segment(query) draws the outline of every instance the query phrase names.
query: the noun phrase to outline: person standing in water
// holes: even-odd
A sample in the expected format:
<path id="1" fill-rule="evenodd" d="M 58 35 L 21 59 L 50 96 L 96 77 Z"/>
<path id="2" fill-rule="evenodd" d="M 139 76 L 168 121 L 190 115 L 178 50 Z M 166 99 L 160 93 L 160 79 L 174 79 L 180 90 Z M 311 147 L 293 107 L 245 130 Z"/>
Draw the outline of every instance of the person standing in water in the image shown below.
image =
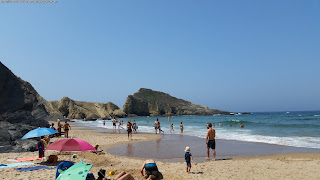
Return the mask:
<path id="1" fill-rule="evenodd" d="M 127 124 L 128 140 L 131 140 L 132 138 L 132 123 L 130 121 L 130 119 Z M 130 138 L 129 139 L 129 137 L 130 137 Z"/>
<path id="2" fill-rule="evenodd" d="M 173 126 L 173 124 L 171 124 L 170 128 L 170 132 L 174 131 Z"/>
<path id="3" fill-rule="evenodd" d="M 220 127 L 222 127 L 222 123 L 220 121 L 219 126 Z"/>
<path id="4" fill-rule="evenodd" d="M 210 160 L 209 156 L 209 152 L 210 148 L 211 148 L 213 152 L 214 160 L 215 161 L 216 154 L 215 149 L 215 131 L 212 127 L 212 124 L 210 123 L 209 122 L 208 127 L 209 127 L 207 131 L 206 141 L 207 147 L 207 157 L 208 155 L 207 159 Z"/>
<path id="5" fill-rule="evenodd" d="M 107 121 L 103 120 L 103 124 L 105 127 L 105 122 Z"/>
<path id="6" fill-rule="evenodd" d="M 112 121 L 113 125 L 113 129 L 116 129 L 116 121 L 115 117 Z"/>
<path id="7" fill-rule="evenodd" d="M 183 125 L 181 121 L 180 128 L 182 134 L 183 132 Z"/>
<path id="8" fill-rule="evenodd" d="M 161 128 L 160 123 L 157 117 L 156 124 L 157 122 L 157 127 L 159 130 L 159 135 L 161 132 L 164 133 L 163 129 L 162 131 Z"/>

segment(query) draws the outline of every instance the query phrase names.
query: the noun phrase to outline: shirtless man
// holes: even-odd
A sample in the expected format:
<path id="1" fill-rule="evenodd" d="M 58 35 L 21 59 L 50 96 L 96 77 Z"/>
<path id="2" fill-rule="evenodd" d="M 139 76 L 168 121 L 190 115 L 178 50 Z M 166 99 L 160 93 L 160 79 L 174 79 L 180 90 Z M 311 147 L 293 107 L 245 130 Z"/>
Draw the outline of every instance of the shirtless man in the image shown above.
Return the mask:
<path id="1" fill-rule="evenodd" d="M 215 151 L 215 131 L 212 127 L 212 125 L 210 122 L 208 125 L 209 127 L 207 131 L 206 141 L 207 147 L 207 154 L 208 158 L 206 159 L 210 160 L 209 155 L 209 149 L 211 148 L 213 152 L 214 160 L 215 161 L 216 154 Z"/>
<path id="2" fill-rule="evenodd" d="M 113 129 L 116 129 L 116 121 L 115 117 L 112 121 L 113 125 Z"/>
<path id="3" fill-rule="evenodd" d="M 161 132 L 164 133 L 163 129 L 162 131 L 161 128 L 160 123 L 158 119 L 158 117 L 156 121 L 157 127 L 158 131 L 159 129 L 159 134 L 161 134 Z"/>
<path id="4" fill-rule="evenodd" d="M 182 134 L 183 132 L 183 125 L 181 121 L 180 128 Z"/>
<path id="5" fill-rule="evenodd" d="M 127 124 L 128 140 L 133 139 L 132 138 L 132 125 L 130 121 L 130 119 Z M 129 138 L 130 136 L 130 139 Z"/>
<path id="6" fill-rule="evenodd" d="M 155 130 L 155 134 L 157 134 L 157 132 L 158 126 L 156 121 L 155 120 L 154 126 Z"/>
<path id="7" fill-rule="evenodd" d="M 220 127 L 222 127 L 222 123 L 220 121 L 219 126 Z"/>
<path id="8" fill-rule="evenodd" d="M 71 127 L 67 121 L 65 121 L 65 124 L 63 126 L 65 134 L 65 137 L 68 138 L 68 133 L 70 129 L 71 131 Z"/>

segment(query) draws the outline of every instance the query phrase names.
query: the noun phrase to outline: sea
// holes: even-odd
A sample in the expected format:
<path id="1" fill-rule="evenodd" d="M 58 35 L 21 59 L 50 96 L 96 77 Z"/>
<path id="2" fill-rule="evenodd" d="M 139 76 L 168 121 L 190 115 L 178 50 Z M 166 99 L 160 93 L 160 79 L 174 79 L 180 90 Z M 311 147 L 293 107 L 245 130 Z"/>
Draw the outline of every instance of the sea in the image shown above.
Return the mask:
<path id="1" fill-rule="evenodd" d="M 180 134 L 180 124 L 182 121 L 184 128 L 183 135 L 193 136 L 202 138 L 206 138 L 206 123 L 213 123 L 216 131 L 216 138 L 223 140 L 230 140 L 250 142 L 255 142 L 271 144 L 288 146 L 320 149 L 320 111 L 297 111 L 295 112 L 258 112 L 250 114 L 221 115 L 205 116 L 186 115 L 182 116 L 171 116 L 169 122 L 167 117 L 145 117 L 121 118 L 116 120 L 123 120 L 125 127 L 128 120 L 132 121 L 135 120 L 138 127 L 138 133 L 154 133 L 154 121 L 158 118 L 161 124 L 161 128 L 164 132 L 164 134 Z M 103 125 L 103 120 L 89 121 L 75 120 L 77 125 L 100 129 L 113 129 L 111 120 L 106 120 L 106 125 Z M 170 126 L 172 123 L 174 127 L 174 131 L 170 131 Z M 241 122 L 244 126 L 244 128 L 240 128 Z M 222 123 L 222 127 L 218 127 L 220 122 Z"/>

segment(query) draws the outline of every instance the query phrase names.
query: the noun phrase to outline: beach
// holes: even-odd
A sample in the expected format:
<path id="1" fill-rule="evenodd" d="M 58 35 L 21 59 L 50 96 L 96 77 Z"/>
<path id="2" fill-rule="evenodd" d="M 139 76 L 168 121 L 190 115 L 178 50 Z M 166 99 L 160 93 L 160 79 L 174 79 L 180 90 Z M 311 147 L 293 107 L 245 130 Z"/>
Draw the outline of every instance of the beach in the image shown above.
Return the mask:
<path id="1" fill-rule="evenodd" d="M 319 171 L 320 167 L 320 153 L 289 153 L 276 155 L 260 156 L 236 157 L 227 160 L 207 161 L 192 164 L 191 174 L 187 174 L 185 171 L 186 166 L 185 162 L 169 162 L 158 160 L 156 161 L 159 169 L 165 179 L 239 179 L 319 179 L 320 175 Z M 135 179 L 143 179 L 139 172 L 145 159 L 142 158 L 119 156 L 108 153 L 99 155 L 89 152 L 77 153 L 78 158 L 72 160 L 69 155 L 58 155 L 59 161 L 70 160 L 77 163 L 82 159 L 87 163 L 92 163 L 94 167 L 90 170 L 97 178 L 97 173 L 100 169 L 104 169 L 108 171 L 115 170 L 117 174 L 124 171 L 132 174 Z M 98 142 L 102 150 L 122 145 L 130 146 L 133 143 L 137 143 L 160 140 L 163 136 L 152 134 L 133 134 L 133 140 L 129 142 L 126 134 L 116 134 L 108 133 L 82 127 L 76 127 L 71 123 L 72 128 L 69 135 L 71 137 L 81 139 L 86 141 L 93 145 Z M 46 170 L 41 170 L 22 172 L 18 171 L 13 168 L 4 168 L 0 170 L 0 179 L 54 179 L 56 169 Z M 0 164 L 11 163 L 6 160 L 10 158 L 31 157 L 37 156 L 39 152 L 12 153 L 4 153 L 0 154 Z M 33 166 L 40 165 L 47 165 L 51 167 L 55 167 L 59 164 L 51 164 L 43 163 L 39 160 L 35 160 Z M 46 151 L 46 156 L 57 153 L 58 152 Z M 51 141 L 57 140 L 62 138 L 52 138 Z M 180 157 L 184 156 L 183 150 Z"/>

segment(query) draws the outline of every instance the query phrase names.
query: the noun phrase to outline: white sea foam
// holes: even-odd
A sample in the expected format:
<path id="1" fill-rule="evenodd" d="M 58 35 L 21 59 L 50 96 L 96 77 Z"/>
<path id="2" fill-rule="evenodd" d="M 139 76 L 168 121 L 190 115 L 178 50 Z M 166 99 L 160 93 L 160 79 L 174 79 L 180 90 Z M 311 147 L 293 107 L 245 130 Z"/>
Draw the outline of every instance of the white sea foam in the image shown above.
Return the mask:
<path id="1" fill-rule="evenodd" d="M 225 128 L 216 127 L 216 139 L 234 140 L 251 142 L 255 142 L 272 144 L 289 146 L 298 147 L 312 148 L 316 148 L 320 149 L 320 137 L 297 136 L 285 137 L 281 137 L 261 135 L 251 134 L 251 130 L 247 129 Z M 202 138 L 206 138 L 206 131 L 203 127 L 195 126 L 187 126 L 185 125 L 183 134 L 187 135 L 194 136 Z M 106 125 L 103 125 L 103 120 L 91 121 L 85 121 L 80 120 L 76 121 L 80 125 L 91 127 L 103 128 L 108 129 L 112 129 L 112 121 L 106 121 Z M 150 125 L 144 126 L 138 124 L 138 132 L 153 133 L 155 132 L 152 122 Z M 180 129 L 176 125 L 174 128 L 175 131 L 170 132 L 170 127 L 167 125 L 165 125 L 160 128 L 167 134 L 171 133 L 174 134 L 180 134 Z M 240 122 L 240 120 L 231 120 L 236 122 Z"/>

